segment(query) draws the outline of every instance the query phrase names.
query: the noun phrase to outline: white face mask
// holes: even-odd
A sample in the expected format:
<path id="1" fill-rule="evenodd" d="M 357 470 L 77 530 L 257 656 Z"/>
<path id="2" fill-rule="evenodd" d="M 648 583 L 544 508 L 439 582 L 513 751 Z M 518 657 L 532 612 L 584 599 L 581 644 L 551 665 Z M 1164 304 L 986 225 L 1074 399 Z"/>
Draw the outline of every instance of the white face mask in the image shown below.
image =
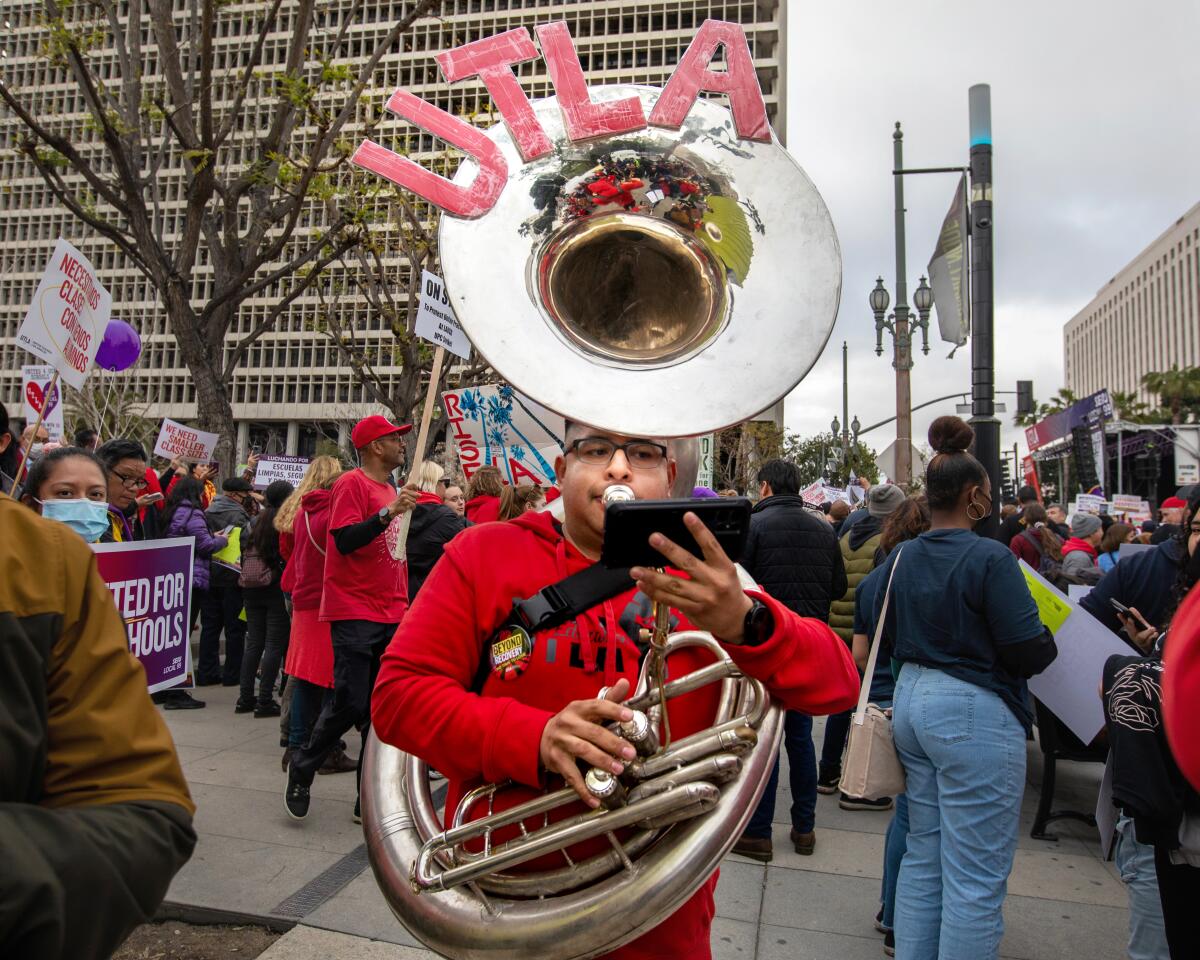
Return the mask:
<path id="1" fill-rule="evenodd" d="M 45 447 L 45 443 L 39 442 L 34 442 L 30 448 L 30 457 L 39 457 L 44 453 Z"/>
<path id="2" fill-rule="evenodd" d="M 108 529 L 110 524 L 107 504 L 102 501 L 96 501 L 85 499 L 54 499 L 43 501 L 36 501 L 41 505 L 43 517 L 61 522 L 68 526 L 90 543 L 98 540 Z"/>

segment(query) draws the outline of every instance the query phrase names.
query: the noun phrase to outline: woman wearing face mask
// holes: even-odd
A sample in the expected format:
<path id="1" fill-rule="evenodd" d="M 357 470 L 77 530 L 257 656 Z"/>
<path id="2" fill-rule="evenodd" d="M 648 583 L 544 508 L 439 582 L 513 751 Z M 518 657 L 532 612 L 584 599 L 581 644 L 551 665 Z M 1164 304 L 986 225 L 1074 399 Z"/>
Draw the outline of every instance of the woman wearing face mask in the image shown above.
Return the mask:
<path id="1" fill-rule="evenodd" d="M 107 509 L 107 483 L 103 467 L 93 454 L 80 448 L 57 448 L 43 455 L 30 466 L 24 487 L 23 502 L 47 518 L 64 523 L 89 543 L 99 541 L 109 528 Z"/>
<path id="2" fill-rule="evenodd" d="M 993 510 L 988 474 L 968 451 L 975 434 L 957 417 L 939 417 L 930 427 L 929 442 L 935 452 L 925 475 L 931 529 L 892 553 L 876 573 L 883 579 L 896 571 L 884 630 L 900 668 L 894 696 L 894 740 L 907 775 L 910 833 L 898 880 L 895 929 L 896 955 L 901 960 L 986 960 L 997 957 L 1003 928 L 1001 908 L 1016 846 L 1019 813 L 1025 778 L 1025 740 L 1033 719 L 1025 679 L 1042 671 L 1058 654 L 1052 638 L 1043 626 L 1016 559 L 1006 544 L 977 536 L 972 529 Z"/>

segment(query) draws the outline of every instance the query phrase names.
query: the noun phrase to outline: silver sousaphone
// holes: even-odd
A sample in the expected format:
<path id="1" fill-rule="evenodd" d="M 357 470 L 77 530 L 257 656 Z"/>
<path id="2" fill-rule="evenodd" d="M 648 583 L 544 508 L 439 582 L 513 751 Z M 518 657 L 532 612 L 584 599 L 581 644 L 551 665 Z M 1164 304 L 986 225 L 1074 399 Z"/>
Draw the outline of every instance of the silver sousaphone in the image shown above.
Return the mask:
<path id="1" fill-rule="evenodd" d="M 706 433 L 752 418 L 787 394 L 814 365 L 832 329 L 840 296 L 841 254 L 828 210 L 812 183 L 779 143 L 738 140 L 728 110 L 712 101 L 698 100 L 679 131 L 653 128 L 582 143 L 569 141 L 554 97 L 533 104 L 555 150 L 524 164 L 503 124 L 487 132 L 509 161 L 510 180 L 493 209 L 478 220 L 442 219 L 440 253 L 452 306 L 474 345 L 506 381 L 567 418 L 628 435 L 677 437 Z M 425 762 L 370 737 L 363 767 L 362 810 L 368 850 L 377 880 L 397 917 L 422 942 L 445 957 L 502 960 L 589 958 L 611 951 L 664 921 L 710 876 L 750 820 L 772 768 L 782 733 L 782 713 L 758 682 L 743 676 L 711 635 L 695 631 L 669 635 L 662 614 L 629 705 L 642 718 L 622 734 L 639 744 L 639 756 L 619 779 L 588 778 L 604 807 L 555 821 L 548 813 L 578 800 L 569 788 L 494 814 L 493 798 L 505 785 L 487 785 L 467 794 L 450 822 L 443 822 L 434 803 Z M 720 684 L 719 707 L 709 729 L 672 741 L 662 704 L 708 683 Z M 668 681 L 664 665 L 676 651 L 692 645 L 711 651 L 713 664 Z M 590 90 L 594 101 L 639 95 L 649 116 L 658 89 L 617 85 Z M 608 841 L 603 852 L 585 861 L 571 857 L 568 850 L 593 837 Z M 530 872 L 520 865 L 552 852 L 559 862 L 552 869 Z M 494 833 L 515 826 L 516 839 L 493 843 Z M 455 179 L 469 182 L 476 170 L 468 160 Z"/>

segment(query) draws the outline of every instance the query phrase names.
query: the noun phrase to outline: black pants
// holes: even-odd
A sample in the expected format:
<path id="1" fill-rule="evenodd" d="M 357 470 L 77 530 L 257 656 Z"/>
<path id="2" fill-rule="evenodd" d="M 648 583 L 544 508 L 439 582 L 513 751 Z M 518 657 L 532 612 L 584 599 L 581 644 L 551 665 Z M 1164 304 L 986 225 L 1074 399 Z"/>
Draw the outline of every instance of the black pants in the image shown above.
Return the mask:
<path id="1" fill-rule="evenodd" d="M 819 765 L 819 780 L 827 780 L 837 778 L 841 771 L 841 764 L 853 710 L 827 716 Z"/>
<path id="2" fill-rule="evenodd" d="M 1154 850 L 1155 865 L 1167 941 L 1172 960 L 1192 960 L 1200 956 L 1200 928 L 1196 924 L 1194 915 L 1200 900 L 1200 868 L 1184 865 L 1171 865 L 1167 851 L 1157 845 Z"/>
<path id="3" fill-rule="evenodd" d="M 231 686 L 240 680 L 246 624 L 240 618 L 243 606 L 242 590 L 235 582 L 222 582 L 214 570 L 210 586 L 202 598 L 200 615 L 201 625 L 197 679 L 200 683 L 223 683 Z M 220 638 L 223 630 L 225 635 L 225 662 L 222 668 L 219 660 Z"/>
<path id="4" fill-rule="evenodd" d="M 246 633 L 244 654 L 241 667 L 240 690 L 240 701 L 246 705 L 254 702 L 254 684 L 256 672 L 260 677 L 258 705 L 269 705 L 273 699 L 275 684 L 285 653 L 290 631 L 290 622 L 284 602 L 284 595 L 278 583 L 263 588 L 244 588 L 242 592 L 246 614 Z"/>
<path id="5" fill-rule="evenodd" d="M 289 777 L 302 785 L 310 785 L 329 752 L 350 729 L 357 728 L 363 736 L 364 747 L 370 723 L 370 696 L 377 677 L 381 657 L 397 628 L 397 624 L 383 624 L 359 620 L 333 622 L 331 626 L 334 660 L 334 695 L 324 703 L 307 744 L 292 756 Z M 361 778 L 361 767 L 364 750 L 360 751 L 357 776 Z"/>

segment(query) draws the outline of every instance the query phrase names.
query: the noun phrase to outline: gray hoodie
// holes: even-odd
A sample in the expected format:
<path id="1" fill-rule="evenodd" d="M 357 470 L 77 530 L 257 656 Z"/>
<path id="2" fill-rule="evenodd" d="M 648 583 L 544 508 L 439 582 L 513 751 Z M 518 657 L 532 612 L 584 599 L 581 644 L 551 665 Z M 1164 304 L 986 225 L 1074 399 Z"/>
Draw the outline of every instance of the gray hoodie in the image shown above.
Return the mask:
<path id="1" fill-rule="evenodd" d="M 236 526 L 244 529 L 249 523 L 250 517 L 241 505 L 224 494 L 220 494 L 212 500 L 206 512 L 206 519 L 210 530 L 217 532 L 228 526 Z"/>

